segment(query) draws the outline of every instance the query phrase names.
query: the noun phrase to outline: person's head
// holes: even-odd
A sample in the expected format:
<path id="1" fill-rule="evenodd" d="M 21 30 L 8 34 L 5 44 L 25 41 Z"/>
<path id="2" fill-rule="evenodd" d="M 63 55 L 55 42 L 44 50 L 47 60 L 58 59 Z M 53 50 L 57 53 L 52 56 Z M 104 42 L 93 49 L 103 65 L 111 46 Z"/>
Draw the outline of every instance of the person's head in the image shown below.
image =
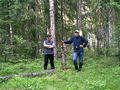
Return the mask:
<path id="1" fill-rule="evenodd" d="M 47 36 L 46 34 L 46 39 L 49 41 L 52 39 L 50 34 L 48 34 Z"/>
<path id="2" fill-rule="evenodd" d="M 79 36 L 79 30 L 75 30 L 74 34 L 76 37 Z"/>

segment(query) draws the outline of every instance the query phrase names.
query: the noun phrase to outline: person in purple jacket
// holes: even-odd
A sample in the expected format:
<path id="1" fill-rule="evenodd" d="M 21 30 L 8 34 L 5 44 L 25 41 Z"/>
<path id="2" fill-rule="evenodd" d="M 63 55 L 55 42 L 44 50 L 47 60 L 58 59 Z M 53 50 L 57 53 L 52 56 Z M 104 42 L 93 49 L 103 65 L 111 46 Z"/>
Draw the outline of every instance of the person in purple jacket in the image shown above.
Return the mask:
<path id="1" fill-rule="evenodd" d="M 44 42 L 44 70 L 46 70 L 48 65 L 48 60 L 50 60 L 51 68 L 52 69 L 56 68 L 54 66 L 54 52 L 53 48 L 55 47 L 54 42 L 50 39 L 52 39 L 51 36 L 52 35 L 48 35 L 47 34 L 46 39 Z"/>
<path id="2" fill-rule="evenodd" d="M 71 39 L 67 41 L 63 41 L 63 43 L 68 44 L 74 43 L 73 44 L 74 50 L 73 57 L 73 61 L 75 68 L 76 71 L 80 71 L 82 69 L 83 61 L 83 48 L 85 48 L 87 46 L 88 42 L 88 40 L 87 40 L 83 37 L 79 35 L 79 30 L 75 30 L 74 37 L 73 35 Z M 78 68 L 77 61 L 77 57 L 79 57 L 79 66 Z"/>

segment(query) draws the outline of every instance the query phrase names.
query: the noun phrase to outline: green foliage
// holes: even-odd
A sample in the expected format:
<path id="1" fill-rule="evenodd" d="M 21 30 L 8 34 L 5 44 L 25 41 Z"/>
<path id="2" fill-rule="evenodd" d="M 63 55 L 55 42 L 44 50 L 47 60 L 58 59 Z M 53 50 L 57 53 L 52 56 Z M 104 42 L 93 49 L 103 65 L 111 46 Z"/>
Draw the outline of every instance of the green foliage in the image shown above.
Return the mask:
<path id="1" fill-rule="evenodd" d="M 4 0 L 0 2 L 0 10 L 1 8 L 0 15 L 1 15 L 0 20 L 0 38 L 1 44 L 0 42 L 2 49 L 1 47 L 1 52 L 3 47 L 4 49 L 4 45 L 8 45 L 8 47 L 10 46 L 10 42 L 11 42 L 9 38 L 9 33 L 10 27 L 9 23 L 10 24 L 12 25 L 13 39 L 13 50 L 14 48 L 13 55 L 13 59 L 15 55 L 17 59 L 21 57 L 26 58 L 32 57 L 31 58 L 35 57 L 35 50 L 37 42 L 38 42 L 39 46 L 43 47 L 43 43 L 42 45 L 45 35 L 46 31 L 45 32 L 46 27 L 45 26 L 45 22 L 44 17 L 42 12 L 40 12 L 40 16 L 38 13 L 38 23 L 36 26 L 36 18 L 35 5 L 35 1 L 33 0 L 21 0 L 8 1 L 10 0 L 4 1 Z M 37 33 L 40 33 L 41 38 L 38 40 L 36 36 Z M 39 9 L 43 7 L 38 6 L 38 10 Z M 10 53 L 10 50 L 7 52 Z"/>
<path id="2" fill-rule="evenodd" d="M 61 60 L 56 60 L 55 63 L 56 69 L 54 74 L 45 74 L 40 76 L 34 77 L 13 77 L 13 78 L 6 81 L 2 80 L 0 80 L 0 89 L 4 90 L 9 89 L 20 89 L 24 90 L 28 89 L 32 90 L 31 89 L 41 90 L 39 89 L 50 90 L 82 90 L 119 90 L 120 88 L 119 84 L 120 78 L 119 80 L 120 74 L 120 69 L 119 64 L 120 66 L 120 61 L 115 57 L 111 58 L 107 57 L 103 57 L 103 56 L 96 58 L 98 56 L 91 56 L 93 52 L 90 53 L 88 53 L 86 54 L 90 56 L 86 56 L 84 60 L 84 64 L 83 68 L 81 72 L 75 72 L 74 69 L 73 63 L 72 61 L 72 55 L 69 55 L 71 58 L 67 58 L 67 67 L 69 67 L 69 69 L 67 70 L 61 70 Z M 32 60 L 28 60 L 26 63 L 22 63 L 24 62 L 14 64 L 10 63 L 1 63 L 2 67 L 0 71 L 0 75 L 2 76 L 14 74 L 18 74 L 34 72 L 38 72 L 43 71 L 43 58 L 39 58 L 41 59 Z M 48 68 L 50 68 L 50 65 L 48 65 Z M 9 67 L 6 66 L 10 65 L 9 66 Z"/>
<path id="3" fill-rule="evenodd" d="M 45 39 L 46 32 L 50 29 L 49 4 L 49 0 L 39 0 L 38 4 L 37 6 L 36 0 L 0 0 L 0 47 L 1 55 L 0 53 L 1 57 L 4 51 L 8 54 L 12 52 L 12 56 L 8 58 L 13 59 L 20 58 L 35 58 L 40 56 L 41 57 L 43 49 L 43 42 Z M 119 18 L 120 8 L 120 1 L 118 0 L 98 0 L 100 1 L 92 0 L 85 0 L 87 1 L 82 1 L 82 27 L 83 35 L 86 39 L 89 33 L 87 32 L 92 33 L 96 36 L 95 39 L 99 40 L 101 45 L 98 44 L 99 48 L 98 46 L 95 50 L 98 54 L 111 55 L 119 54 L 120 50 L 119 49 L 119 38 L 120 33 L 119 26 L 120 16 Z M 77 22 L 79 18 L 78 5 L 78 1 L 80 0 L 55 0 L 55 16 L 56 36 L 56 40 L 59 51 L 58 53 L 60 57 L 60 49 L 58 44 L 61 39 L 65 40 L 70 38 L 73 34 L 75 29 L 78 29 Z M 108 35 L 109 21 L 110 21 L 111 25 L 112 41 L 109 46 L 108 43 Z M 10 40 L 10 25 L 12 26 L 12 30 L 13 38 L 12 36 L 13 41 Z M 13 46 L 13 52 L 12 50 L 10 46 L 11 42 L 13 43 L 12 48 Z M 109 20 L 110 13 L 112 17 Z M 10 48 L 6 50 L 5 47 L 6 47 Z M 37 52 L 40 51 L 39 53 Z"/>
<path id="4" fill-rule="evenodd" d="M 109 4 L 112 6 L 117 7 L 115 8 L 120 9 L 120 2 L 118 1 L 114 2 L 116 1 L 113 1 Z"/>

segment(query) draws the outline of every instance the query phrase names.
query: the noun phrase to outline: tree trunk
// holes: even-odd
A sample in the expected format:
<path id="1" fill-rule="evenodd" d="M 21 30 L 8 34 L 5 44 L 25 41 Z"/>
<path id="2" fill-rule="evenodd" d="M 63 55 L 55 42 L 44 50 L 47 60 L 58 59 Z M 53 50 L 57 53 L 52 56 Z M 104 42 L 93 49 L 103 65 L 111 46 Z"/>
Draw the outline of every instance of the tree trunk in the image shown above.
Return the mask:
<path id="1" fill-rule="evenodd" d="M 62 66 L 62 70 L 63 69 L 67 68 L 65 66 L 66 61 L 65 56 L 65 52 L 64 47 L 65 49 L 65 45 L 61 40 L 60 44 L 61 50 L 62 60 L 62 64 L 61 62 Z"/>
<path id="2" fill-rule="evenodd" d="M 63 16 L 63 0 L 61 0 L 61 39 L 63 40 L 64 39 L 64 35 L 63 31 L 64 27 Z M 65 69 L 65 64 L 66 62 L 64 49 L 65 48 L 63 43 L 61 48 L 62 58 L 62 68 Z"/>
<path id="3" fill-rule="evenodd" d="M 63 0 L 61 0 L 61 39 L 63 40 L 64 35 L 63 31 L 64 27 L 63 16 Z"/>
<path id="4" fill-rule="evenodd" d="M 100 43 L 99 36 L 99 32 L 98 27 L 96 31 L 97 44 L 97 51 L 98 55 L 100 51 Z"/>
<path id="5" fill-rule="evenodd" d="M 112 28 L 111 24 L 112 14 L 109 6 L 108 8 L 107 6 L 108 18 L 107 31 L 107 39 L 106 46 L 107 44 L 106 49 L 106 55 L 108 55 L 109 48 L 111 41 L 112 36 L 111 32 Z"/>
<path id="6" fill-rule="evenodd" d="M 10 33 L 9 31 L 10 37 L 10 56 L 13 54 L 13 44 L 12 40 L 13 38 L 13 34 L 12 25 L 10 23 Z M 10 58 L 11 57 L 9 57 L 9 58 Z"/>
<path id="7" fill-rule="evenodd" d="M 119 60 L 120 58 L 120 42 L 118 42 L 118 50 Z"/>
<path id="8" fill-rule="evenodd" d="M 39 47 L 39 45 L 40 33 L 38 30 L 38 23 L 39 11 L 39 1 L 37 0 L 35 0 L 36 6 L 35 13 L 36 11 L 36 47 L 35 51 L 36 55 L 35 54 L 36 58 L 39 54 L 40 45 Z"/>
<path id="9" fill-rule="evenodd" d="M 44 74 L 49 74 L 54 72 L 54 70 L 46 70 L 45 72 L 41 72 L 31 73 L 27 73 L 18 75 L 14 75 L 4 76 L 0 76 L 0 79 L 7 79 L 11 78 L 15 76 L 15 77 L 24 76 L 28 76 L 26 77 L 31 76 L 38 76 Z"/>
<path id="10" fill-rule="evenodd" d="M 78 3 L 78 10 L 79 14 L 78 19 L 78 27 L 80 31 L 80 35 L 82 36 L 83 35 L 82 32 L 83 34 L 82 27 L 82 0 L 79 0 Z"/>
<path id="11" fill-rule="evenodd" d="M 54 9 L 54 0 L 49 0 L 50 8 L 50 29 L 52 37 L 52 41 L 53 40 L 55 44 L 54 53 L 55 59 L 57 59 L 57 51 L 56 42 L 55 29 L 55 22 Z"/>
<path id="12" fill-rule="evenodd" d="M 79 21 L 77 17 L 76 22 L 76 28 L 78 29 L 79 28 L 78 25 L 78 21 Z"/>

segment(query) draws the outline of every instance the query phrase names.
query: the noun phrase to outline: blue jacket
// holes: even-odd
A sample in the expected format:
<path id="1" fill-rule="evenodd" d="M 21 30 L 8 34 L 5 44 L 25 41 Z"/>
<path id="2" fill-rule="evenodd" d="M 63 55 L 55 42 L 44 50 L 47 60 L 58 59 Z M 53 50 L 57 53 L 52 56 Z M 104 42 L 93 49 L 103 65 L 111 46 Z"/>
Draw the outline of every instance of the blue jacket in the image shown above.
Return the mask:
<path id="1" fill-rule="evenodd" d="M 64 41 L 65 44 L 69 44 L 73 43 L 74 48 L 74 52 L 83 52 L 83 48 L 79 46 L 82 45 L 84 46 L 82 47 L 86 47 L 88 43 L 88 39 L 87 41 L 84 37 L 80 36 L 76 37 L 77 36 L 73 36 L 70 40 L 66 41 Z"/>

